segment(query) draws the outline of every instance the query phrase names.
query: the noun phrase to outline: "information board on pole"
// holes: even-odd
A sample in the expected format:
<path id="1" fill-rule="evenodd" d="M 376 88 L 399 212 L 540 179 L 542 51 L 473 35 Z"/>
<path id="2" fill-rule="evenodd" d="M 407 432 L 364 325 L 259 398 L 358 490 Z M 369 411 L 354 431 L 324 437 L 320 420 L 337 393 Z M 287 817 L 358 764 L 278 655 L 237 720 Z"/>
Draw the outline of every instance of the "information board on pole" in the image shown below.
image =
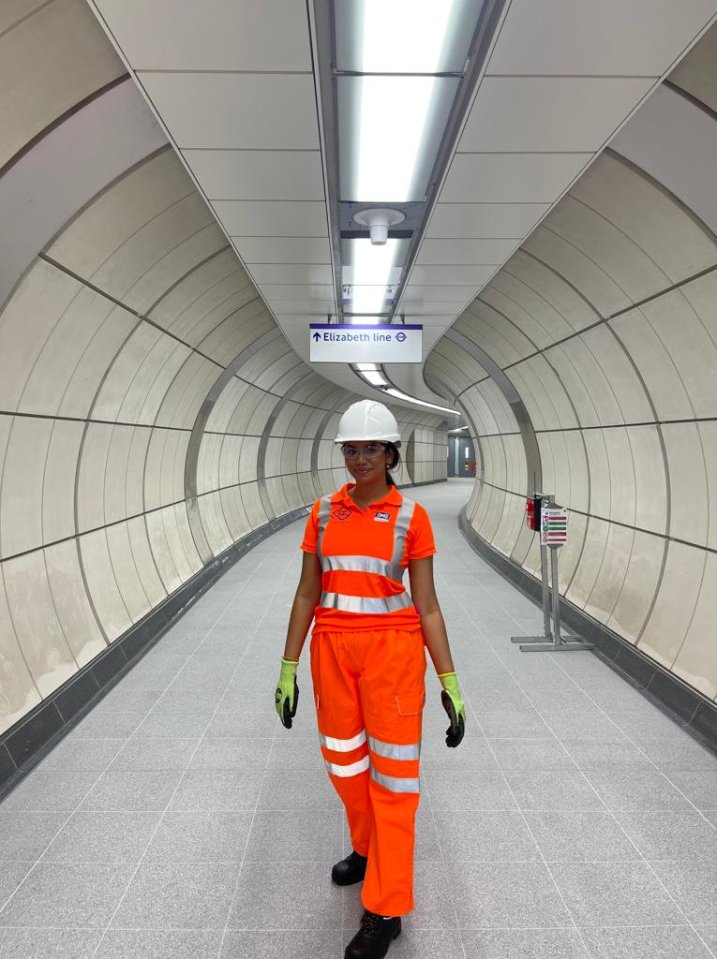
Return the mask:
<path id="1" fill-rule="evenodd" d="M 544 506 L 541 511 L 540 544 L 547 546 L 561 546 L 565 544 L 567 540 L 567 521 L 568 517 L 566 508 L 556 506 Z"/>
<path id="2" fill-rule="evenodd" d="M 336 362 L 345 363 L 370 362 L 421 363 L 423 359 L 422 352 L 422 340 L 423 326 L 419 324 L 389 325 L 313 323 L 309 325 L 311 362 Z"/>

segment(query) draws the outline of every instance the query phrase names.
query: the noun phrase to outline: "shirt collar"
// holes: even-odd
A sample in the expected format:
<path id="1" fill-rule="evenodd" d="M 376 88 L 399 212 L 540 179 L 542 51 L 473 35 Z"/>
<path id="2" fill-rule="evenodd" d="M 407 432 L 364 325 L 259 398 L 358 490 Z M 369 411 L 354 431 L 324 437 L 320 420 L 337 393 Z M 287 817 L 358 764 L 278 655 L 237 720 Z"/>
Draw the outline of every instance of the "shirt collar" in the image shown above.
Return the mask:
<path id="1" fill-rule="evenodd" d="M 384 504 L 392 505 L 400 507 L 403 501 L 403 497 L 395 486 L 391 486 L 385 497 L 370 504 L 370 508 L 377 507 Z M 349 494 L 349 490 L 354 488 L 356 484 L 352 483 L 347 483 L 332 495 L 331 500 L 332 503 L 343 503 L 349 506 L 358 507 Z"/>

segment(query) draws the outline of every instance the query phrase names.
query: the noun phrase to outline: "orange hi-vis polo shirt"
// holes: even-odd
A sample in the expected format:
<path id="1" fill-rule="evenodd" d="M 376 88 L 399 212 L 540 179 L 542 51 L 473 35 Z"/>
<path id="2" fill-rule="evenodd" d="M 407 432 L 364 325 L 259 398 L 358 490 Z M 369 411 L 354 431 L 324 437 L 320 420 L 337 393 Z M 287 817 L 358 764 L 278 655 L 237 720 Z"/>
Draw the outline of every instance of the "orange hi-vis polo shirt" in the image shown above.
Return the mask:
<path id="1" fill-rule="evenodd" d="M 322 570 L 321 597 L 315 611 L 315 630 L 361 630 L 383 628 L 411 629 L 420 627 L 420 616 L 401 580 L 410 560 L 428 557 L 436 552 L 429 516 L 422 506 L 402 496 L 396 487 L 391 487 L 385 498 L 362 509 L 350 498 L 349 491 L 355 484 L 346 484 L 340 490 L 315 502 L 308 518 L 301 550 L 318 556 Z"/>

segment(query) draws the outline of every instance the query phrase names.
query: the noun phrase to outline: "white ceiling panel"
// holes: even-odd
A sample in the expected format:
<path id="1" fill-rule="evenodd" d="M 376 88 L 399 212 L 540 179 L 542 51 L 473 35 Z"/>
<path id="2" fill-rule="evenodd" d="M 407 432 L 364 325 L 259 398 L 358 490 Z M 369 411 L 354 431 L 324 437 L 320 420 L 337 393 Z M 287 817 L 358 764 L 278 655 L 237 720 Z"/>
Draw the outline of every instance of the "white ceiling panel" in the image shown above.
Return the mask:
<path id="1" fill-rule="evenodd" d="M 262 295 L 271 308 L 284 316 L 292 316 L 305 319 L 309 317 L 314 323 L 324 323 L 327 314 L 336 312 L 335 301 L 329 297 L 313 299 L 309 297 L 297 297 L 293 300 L 277 299 L 266 294 L 262 288 Z"/>
<path id="2" fill-rule="evenodd" d="M 181 149 L 198 148 L 315 150 L 319 145 L 313 75 L 300 74 L 163 73 L 138 72 L 138 78 Z"/>
<path id="3" fill-rule="evenodd" d="M 328 313 L 335 313 L 334 299 L 328 297 L 324 298 L 296 298 L 292 300 L 277 299 L 266 294 L 262 288 L 262 294 L 272 311 L 279 313 L 283 310 L 291 310 L 293 315 L 302 315 L 313 322 L 312 315 L 318 315 L 319 319 L 315 322 L 324 322 Z"/>
<path id="4" fill-rule="evenodd" d="M 326 315 L 315 310 L 313 314 L 304 312 L 298 313 L 290 310 L 285 303 L 283 309 L 277 309 L 276 316 L 280 323 L 289 327 L 293 327 L 306 330 L 308 335 L 309 324 L 313 322 L 319 323 L 326 322 Z"/>
<path id="5" fill-rule="evenodd" d="M 257 264 L 250 267 L 251 273 L 256 283 L 261 284 L 267 283 L 272 284 L 312 284 L 333 285 L 333 279 L 331 265 L 281 264 Z"/>
<path id="6" fill-rule="evenodd" d="M 299 237 L 235 237 L 233 242 L 241 258 L 248 264 L 331 264 L 331 253 L 328 239 L 303 236 Z"/>
<path id="7" fill-rule="evenodd" d="M 428 302 L 444 302 L 448 303 L 465 302 L 473 297 L 475 289 L 474 285 L 431 286 L 421 285 L 411 282 L 407 287 L 402 303 L 408 311 L 412 304 Z"/>
<path id="8" fill-rule="evenodd" d="M 486 77 L 482 83 L 458 147 L 458 152 L 489 152 L 596 151 L 622 122 L 653 84 L 653 80 L 644 78 L 578 77 Z"/>
<path id="9" fill-rule="evenodd" d="M 488 264 L 502 264 L 512 251 L 517 241 L 509 240 L 469 239 L 465 240 L 457 239 L 440 240 L 436 239 L 428 239 L 423 241 L 416 261 L 418 265 L 426 264 L 465 265 Z"/>
<path id="10" fill-rule="evenodd" d="M 438 299 L 426 300 L 417 300 L 404 306 L 402 301 L 400 315 L 405 317 L 407 323 L 415 322 L 424 324 L 426 319 L 441 312 L 451 312 L 451 320 L 444 325 L 444 331 L 473 300 L 475 295 L 474 290 L 462 300 L 442 300 Z"/>
<path id="11" fill-rule="evenodd" d="M 324 191 L 320 151 L 208 150 L 187 150 L 182 153 L 209 199 L 265 200 L 307 200 L 324 201 Z"/>
<path id="12" fill-rule="evenodd" d="M 214 209 L 231 237 L 305 237 L 327 237 L 328 231 L 325 206 L 323 202 L 218 200 L 213 203 Z"/>
<path id="13" fill-rule="evenodd" d="M 204 0 L 200 3 L 172 0 L 95 0 L 96 5 L 109 22 L 115 37 L 135 69 L 282 71 L 311 71 L 312 66 L 305 5 L 292 0 Z"/>
<path id="14" fill-rule="evenodd" d="M 296 285 L 263 283 L 262 292 L 266 298 L 276 302 L 305 302 L 310 300 L 334 302 L 334 285 Z"/>
<path id="15" fill-rule="evenodd" d="M 579 172 L 595 156 L 590 153 L 566 154 L 543 154 L 537 153 L 515 154 L 457 154 L 453 160 L 439 199 L 443 202 L 500 202 L 519 203 L 532 202 L 553 203 Z"/>
<path id="16" fill-rule="evenodd" d="M 439 203 L 436 207 L 425 234 L 426 238 L 523 238 L 549 209 L 549 204 L 537 204 L 485 203 L 481 204 L 457 203 Z"/>
<path id="17" fill-rule="evenodd" d="M 488 74 L 530 74 L 660 76 L 715 13 L 715 0 L 575 0 L 513 0 L 488 66 Z"/>
<path id="18" fill-rule="evenodd" d="M 495 265 L 415 265 L 411 273 L 410 280 L 418 284 L 429 285 L 449 285 L 456 284 L 463 285 L 482 286 L 495 272 Z"/>
<path id="19" fill-rule="evenodd" d="M 452 306 L 449 310 L 428 315 L 422 315 L 419 321 L 424 327 L 424 331 L 427 327 L 441 328 L 445 329 L 456 317 L 456 313 Z M 412 322 L 407 312 L 405 318 L 408 323 Z"/>

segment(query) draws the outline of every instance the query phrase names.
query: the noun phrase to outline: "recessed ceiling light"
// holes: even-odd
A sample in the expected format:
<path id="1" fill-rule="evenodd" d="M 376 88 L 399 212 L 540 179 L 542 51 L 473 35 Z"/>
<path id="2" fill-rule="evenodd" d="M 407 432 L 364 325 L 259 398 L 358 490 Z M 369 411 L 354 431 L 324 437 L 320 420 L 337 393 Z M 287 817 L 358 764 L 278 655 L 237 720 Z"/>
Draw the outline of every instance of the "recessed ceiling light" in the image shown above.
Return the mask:
<path id="1" fill-rule="evenodd" d="M 395 388 L 388 388 L 385 392 L 399 399 L 425 407 L 431 408 L 457 416 L 462 414 L 458 411 L 439 406 L 408 395 Z"/>

